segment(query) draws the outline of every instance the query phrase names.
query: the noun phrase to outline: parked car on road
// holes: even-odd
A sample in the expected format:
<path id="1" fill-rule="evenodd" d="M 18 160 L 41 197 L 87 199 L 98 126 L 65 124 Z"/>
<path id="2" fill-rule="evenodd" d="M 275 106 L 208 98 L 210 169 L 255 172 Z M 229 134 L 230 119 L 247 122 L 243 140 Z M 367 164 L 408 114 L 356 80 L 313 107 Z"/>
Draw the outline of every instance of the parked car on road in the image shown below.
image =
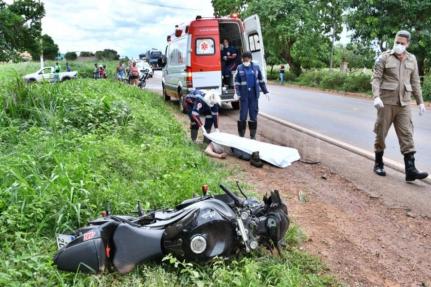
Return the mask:
<path id="1" fill-rule="evenodd" d="M 47 81 L 52 82 L 56 81 L 56 75 L 54 68 L 55 67 L 46 67 L 40 69 L 36 72 L 31 74 L 28 74 L 23 77 L 24 80 L 29 83 L 34 82 L 38 82 Z M 60 81 L 64 81 L 74 79 L 78 78 L 77 77 L 77 71 L 72 71 L 70 72 L 64 72 L 56 73 L 58 74 L 57 79 Z"/>

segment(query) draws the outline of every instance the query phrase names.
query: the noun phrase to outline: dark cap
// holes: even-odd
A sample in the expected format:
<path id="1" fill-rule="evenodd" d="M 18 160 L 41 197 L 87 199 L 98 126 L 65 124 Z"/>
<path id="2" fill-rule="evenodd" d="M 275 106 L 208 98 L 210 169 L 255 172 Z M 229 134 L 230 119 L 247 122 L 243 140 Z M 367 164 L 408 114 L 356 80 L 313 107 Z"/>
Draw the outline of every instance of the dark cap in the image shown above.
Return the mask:
<path id="1" fill-rule="evenodd" d="M 403 37 L 407 39 L 409 41 L 411 40 L 411 36 L 410 32 L 409 32 L 405 30 L 400 30 L 402 31 L 397 32 L 396 37 Z"/>
<path id="2" fill-rule="evenodd" d="M 247 51 L 248 52 L 244 52 L 242 55 L 243 60 L 245 58 L 253 59 L 252 58 L 252 53 Z"/>

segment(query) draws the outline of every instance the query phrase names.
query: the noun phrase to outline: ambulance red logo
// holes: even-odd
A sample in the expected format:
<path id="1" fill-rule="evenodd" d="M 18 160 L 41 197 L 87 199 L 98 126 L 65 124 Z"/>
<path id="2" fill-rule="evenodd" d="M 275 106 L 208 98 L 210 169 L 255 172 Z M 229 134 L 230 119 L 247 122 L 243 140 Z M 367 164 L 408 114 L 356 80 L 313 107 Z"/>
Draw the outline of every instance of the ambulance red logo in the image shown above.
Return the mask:
<path id="1" fill-rule="evenodd" d="M 205 51 L 206 50 L 209 48 L 208 44 L 206 42 L 202 42 L 201 45 L 201 50 Z"/>

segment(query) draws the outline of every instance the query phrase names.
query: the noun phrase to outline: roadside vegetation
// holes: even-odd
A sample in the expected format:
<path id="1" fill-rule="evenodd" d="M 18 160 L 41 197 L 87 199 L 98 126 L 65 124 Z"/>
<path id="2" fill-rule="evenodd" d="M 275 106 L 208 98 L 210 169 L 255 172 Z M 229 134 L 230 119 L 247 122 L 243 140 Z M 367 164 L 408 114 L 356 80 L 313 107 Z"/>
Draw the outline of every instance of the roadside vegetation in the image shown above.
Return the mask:
<path id="1" fill-rule="evenodd" d="M 97 276 L 59 272 L 52 264 L 52 258 L 56 250 L 55 233 L 71 231 L 85 224 L 88 220 L 98 216 L 100 211 L 109 206 L 113 213 L 129 213 L 133 211 L 138 200 L 147 208 L 171 207 L 175 204 L 198 193 L 202 184 L 208 184 L 216 193 L 218 184 L 225 181 L 229 171 L 204 157 L 199 148 L 189 142 L 181 126 L 175 119 L 159 96 L 113 81 L 82 79 L 55 84 L 46 83 L 27 85 L 18 78 L 9 76 L 26 72 L 34 67 L 21 64 L 16 66 L 19 71 L 11 71 L 11 65 L 0 65 L 0 214 L 0 286 L 246 286 L 333 286 L 337 283 L 327 274 L 323 265 L 316 259 L 299 250 L 298 244 L 303 238 L 298 228 L 294 226 L 287 235 L 288 248 L 283 252 L 284 257 L 272 256 L 263 250 L 255 254 L 226 261 L 220 259 L 202 266 L 183 262 L 168 256 L 162 264 L 154 263 L 138 267 L 132 274 L 122 275 L 114 273 Z"/>
<path id="2" fill-rule="evenodd" d="M 342 72 L 337 70 L 321 69 L 316 69 L 314 70 L 309 70 L 304 72 L 298 77 L 289 71 L 286 71 L 285 76 L 285 81 L 289 83 L 311 87 L 348 92 L 355 92 L 371 94 L 371 70 L 360 70 L 352 72 Z M 272 73 L 268 73 L 268 79 L 278 81 L 279 79 L 279 74 L 278 69 L 274 69 Z"/>
<path id="3" fill-rule="evenodd" d="M 322 69 L 305 70 L 300 76 L 297 76 L 293 73 L 287 70 L 285 73 L 285 83 L 289 84 L 304 85 L 302 86 L 313 87 L 323 89 L 367 94 L 371 96 L 372 93 L 371 88 L 372 71 L 369 69 L 359 69 L 348 72 L 342 72 L 338 70 Z M 422 87 L 423 97 L 425 101 L 431 101 L 431 74 L 428 74 L 422 78 Z M 279 66 L 275 66 L 272 70 L 268 69 L 268 79 L 279 83 Z"/>

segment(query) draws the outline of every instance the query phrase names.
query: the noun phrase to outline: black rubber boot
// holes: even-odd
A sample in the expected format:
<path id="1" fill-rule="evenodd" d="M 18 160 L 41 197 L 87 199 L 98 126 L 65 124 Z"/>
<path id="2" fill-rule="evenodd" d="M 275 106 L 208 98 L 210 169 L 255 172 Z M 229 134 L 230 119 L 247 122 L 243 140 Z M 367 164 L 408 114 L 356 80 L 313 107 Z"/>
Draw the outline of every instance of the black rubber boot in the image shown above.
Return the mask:
<path id="1" fill-rule="evenodd" d="M 421 172 L 416 169 L 415 164 L 414 151 L 413 153 L 409 153 L 404 155 L 405 167 L 406 177 L 406 181 L 413 181 L 417 179 L 424 179 L 428 177 L 428 173 L 424 172 Z"/>
<path id="2" fill-rule="evenodd" d="M 196 123 L 192 123 L 194 124 L 191 124 L 190 128 L 191 138 L 193 142 L 195 142 L 197 138 L 198 134 L 198 130 L 199 128 L 197 124 Z"/>
<path id="3" fill-rule="evenodd" d="M 237 122 L 238 128 L 238 133 L 240 137 L 244 137 L 246 129 L 246 121 L 239 121 Z"/>
<path id="4" fill-rule="evenodd" d="M 259 152 L 257 151 L 255 152 L 253 152 L 251 156 L 250 163 L 252 165 L 259 168 L 263 167 L 263 163 L 261 159 L 260 160 Z"/>
<path id="5" fill-rule="evenodd" d="M 377 175 L 382 176 L 386 176 L 386 173 L 384 169 L 383 156 L 384 152 L 382 151 L 380 152 L 375 152 L 375 160 L 374 171 Z"/>
<path id="6" fill-rule="evenodd" d="M 253 121 L 249 121 L 248 123 L 250 134 L 250 138 L 252 139 L 256 139 L 257 126 L 257 122 Z"/>

